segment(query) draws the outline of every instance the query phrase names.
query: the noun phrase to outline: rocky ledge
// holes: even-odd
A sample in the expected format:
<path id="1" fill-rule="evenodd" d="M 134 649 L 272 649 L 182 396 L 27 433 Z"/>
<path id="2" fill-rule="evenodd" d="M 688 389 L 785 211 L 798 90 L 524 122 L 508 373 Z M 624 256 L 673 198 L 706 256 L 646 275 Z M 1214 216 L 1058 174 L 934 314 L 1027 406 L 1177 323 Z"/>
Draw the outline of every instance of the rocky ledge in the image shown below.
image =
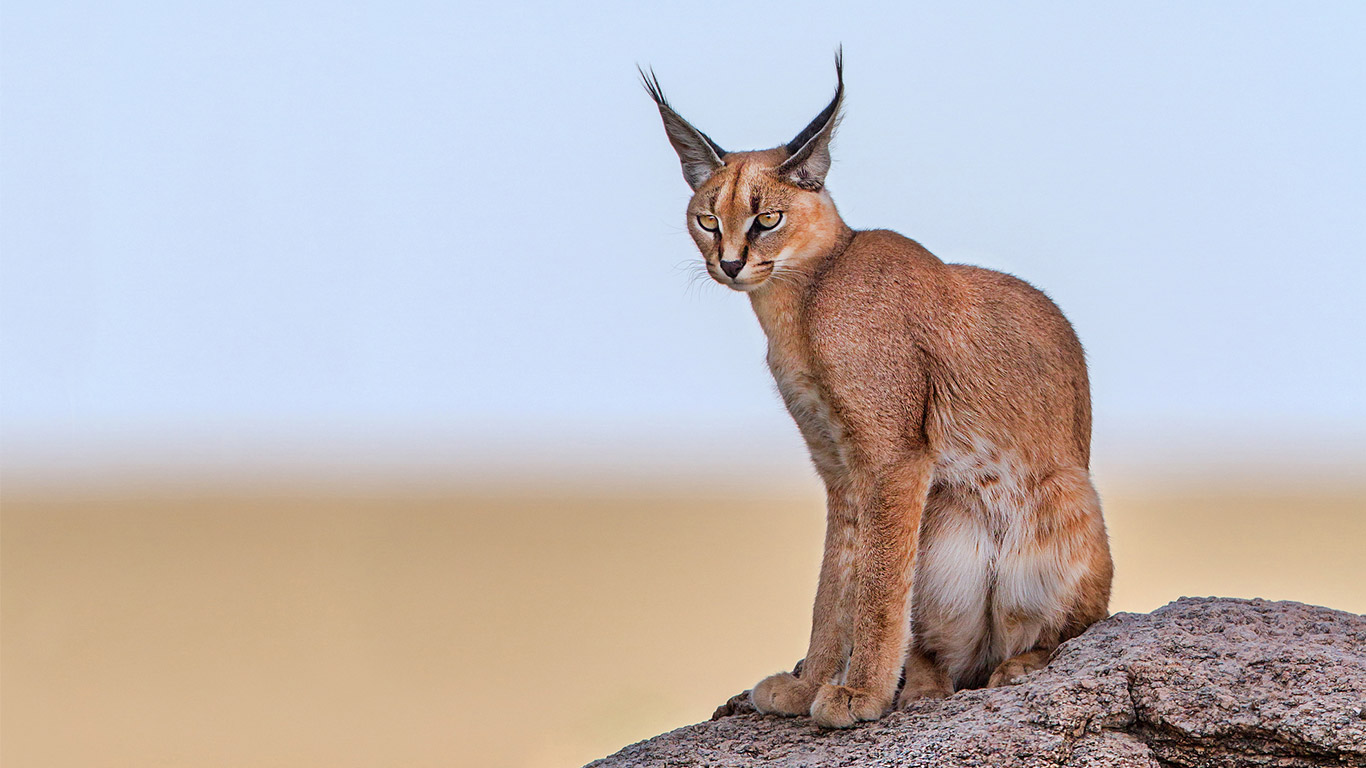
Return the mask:
<path id="1" fill-rule="evenodd" d="M 590 768 L 677 766 L 1145 766 L 1366 766 L 1366 617 L 1299 603 L 1217 598 L 1183 598 L 1149 614 L 1117 614 L 1060 647 L 1049 665 L 1008 688 L 962 691 L 946 699 L 919 702 L 882 720 L 843 731 L 821 731 L 809 719 L 759 716 L 737 696 L 709 722 L 686 727 L 634 745 L 590 764 Z"/>

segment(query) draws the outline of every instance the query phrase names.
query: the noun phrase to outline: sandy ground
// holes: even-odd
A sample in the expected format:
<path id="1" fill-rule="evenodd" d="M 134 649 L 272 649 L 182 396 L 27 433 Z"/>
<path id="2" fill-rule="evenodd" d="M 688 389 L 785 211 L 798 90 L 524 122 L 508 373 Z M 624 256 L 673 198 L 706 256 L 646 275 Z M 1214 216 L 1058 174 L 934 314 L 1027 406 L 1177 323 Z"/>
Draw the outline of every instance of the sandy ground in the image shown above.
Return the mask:
<path id="1" fill-rule="evenodd" d="M 823 523 L 819 493 L 810 484 L 775 492 L 710 493 L 647 485 L 591 491 L 524 484 L 518 489 L 395 488 L 337 494 L 310 484 L 266 486 L 4 492 L 0 536 L 0 763 L 18 768 L 137 766 L 517 766 L 576 766 L 641 738 L 706 717 L 724 698 L 799 658 L 804 650 Z M 1113 610 L 1146 611 L 1183 594 L 1291 598 L 1366 613 L 1366 484 L 1338 483 L 1272 490 L 1243 482 L 1141 489 L 1103 488 L 1117 566 Z"/>

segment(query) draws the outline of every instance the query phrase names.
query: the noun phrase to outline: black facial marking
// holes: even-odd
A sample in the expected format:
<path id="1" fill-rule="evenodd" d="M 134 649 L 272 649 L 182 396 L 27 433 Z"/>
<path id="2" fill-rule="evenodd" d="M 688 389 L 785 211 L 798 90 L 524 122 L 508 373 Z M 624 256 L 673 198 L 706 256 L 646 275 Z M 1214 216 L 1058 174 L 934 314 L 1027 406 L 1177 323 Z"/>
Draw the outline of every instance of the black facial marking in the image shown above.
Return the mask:
<path id="1" fill-rule="evenodd" d="M 741 175 L 743 171 L 744 164 L 742 163 L 737 169 L 733 180 L 731 190 L 730 205 L 733 210 L 737 205 L 737 201 L 740 190 L 740 185 Z"/>
<path id="2" fill-rule="evenodd" d="M 750 208 L 750 214 L 758 214 L 761 201 L 760 195 L 756 189 L 751 195 Z"/>

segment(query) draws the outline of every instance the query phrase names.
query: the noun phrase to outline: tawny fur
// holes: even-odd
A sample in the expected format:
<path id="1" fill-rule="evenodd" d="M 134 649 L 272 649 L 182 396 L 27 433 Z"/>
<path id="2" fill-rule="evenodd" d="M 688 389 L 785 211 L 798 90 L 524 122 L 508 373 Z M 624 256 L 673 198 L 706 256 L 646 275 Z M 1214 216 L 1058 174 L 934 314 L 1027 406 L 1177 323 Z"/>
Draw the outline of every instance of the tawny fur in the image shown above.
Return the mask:
<path id="1" fill-rule="evenodd" d="M 1008 684 L 1045 664 L 1056 646 L 1107 615 L 1112 567 L 1099 501 L 1088 474 L 1091 418 L 1087 370 L 1081 345 L 1066 318 L 1044 294 L 1013 276 L 970 266 L 945 264 L 914 241 L 885 229 L 855 232 L 842 221 L 823 182 L 843 93 L 842 77 L 833 103 L 791 144 L 771 150 L 727 153 L 672 111 L 653 81 L 647 81 L 695 193 L 688 207 L 689 229 L 717 282 L 747 293 L 768 341 L 768 364 L 828 491 L 827 528 L 808 651 L 799 675 L 780 673 L 758 683 L 751 694 L 760 712 L 811 716 L 823 727 L 843 727 L 882 716 L 898 701 L 944 696 L 962 688 Z M 780 212 L 781 224 L 769 231 L 755 227 L 756 215 Z"/>

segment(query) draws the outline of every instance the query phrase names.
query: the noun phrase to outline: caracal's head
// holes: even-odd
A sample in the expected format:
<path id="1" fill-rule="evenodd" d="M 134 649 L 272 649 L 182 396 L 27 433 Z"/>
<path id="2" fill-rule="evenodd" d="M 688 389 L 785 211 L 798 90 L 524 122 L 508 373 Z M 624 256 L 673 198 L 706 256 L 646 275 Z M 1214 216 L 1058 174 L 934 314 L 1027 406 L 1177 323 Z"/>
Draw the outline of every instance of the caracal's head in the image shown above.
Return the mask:
<path id="1" fill-rule="evenodd" d="M 749 292 L 789 275 L 800 276 L 811 258 L 828 250 L 844 227 L 824 183 L 831 162 L 829 145 L 839 119 L 843 93 L 841 56 L 836 57 L 837 88 L 831 103 L 788 144 L 763 151 L 727 152 L 675 112 L 667 102 L 656 78 L 641 71 L 645 86 L 657 104 L 670 141 L 679 156 L 686 181 L 695 192 L 687 209 L 687 226 L 705 260 L 709 274 L 716 281 L 735 290 Z"/>

